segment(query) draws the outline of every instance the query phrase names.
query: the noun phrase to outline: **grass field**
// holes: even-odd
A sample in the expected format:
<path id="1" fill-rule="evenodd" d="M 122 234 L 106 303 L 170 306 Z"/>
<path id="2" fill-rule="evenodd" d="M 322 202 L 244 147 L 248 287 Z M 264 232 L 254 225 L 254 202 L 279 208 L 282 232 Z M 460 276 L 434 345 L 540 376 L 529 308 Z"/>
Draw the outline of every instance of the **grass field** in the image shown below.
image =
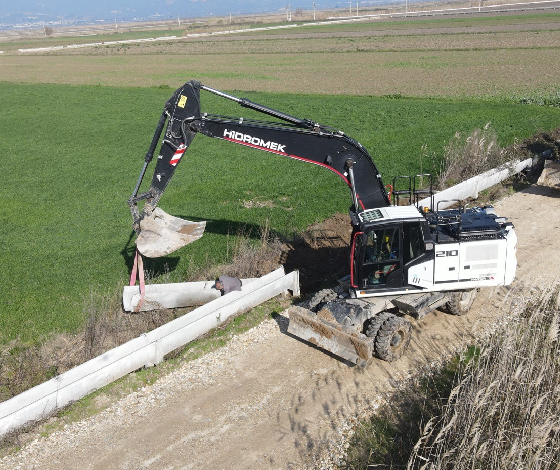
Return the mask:
<path id="1" fill-rule="evenodd" d="M 132 191 L 163 105 L 175 88 L 191 78 L 232 93 L 300 117 L 342 129 L 367 147 L 388 184 L 393 176 L 433 170 L 432 154 L 439 160 L 445 146 L 457 131 L 466 134 L 491 122 L 503 146 L 560 125 L 559 108 L 517 104 L 522 97 L 533 103 L 559 93 L 558 54 L 559 14 L 488 19 L 373 22 L 351 26 L 315 27 L 292 33 L 252 34 L 135 46 L 109 46 L 58 54 L 26 55 L 8 51 L 0 56 L 0 89 L 3 111 L 0 115 L 0 170 L 3 174 L 1 223 L 4 245 L 0 285 L 4 300 L 0 308 L 1 339 L 35 340 L 47 332 L 74 330 L 83 325 L 82 305 L 90 290 L 110 291 L 127 280 L 133 246 L 130 216 L 126 202 Z M 346 211 L 351 201 L 347 189 L 335 175 L 316 167 L 198 136 L 159 205 L 169 213 L 194 220 L 209 220 L 205 237 L 164 260 L 147 264 L 156 274 L 168 270 L 171 281 L 183 279 L 195 266 L 224 262 L 231 253 L 231 240 L 241 229 L 257 237 L 258 227 L 268 221 L 273 230 L 288 236 L 337 211 Z M 203 94 L 202 111 L 252 117 L 248 111 L 208 94 Z"/>
<path id="2" fill-rule="evenodd" d="M 3 203 L 1 228 L 5 245 L 0 282 L 5 300 L 0 313 L 0 327 L 5 340 L 19 336 L 25 340 L 36 338 L 45 332 L 76 329 L 83 323 L 82 302 L 91 289 L 104 292 L 126 281 L 132 260 L 131 221 L 126 201 L 132 192 L 161 109 L 173 90 L 51 85 L 25 85 L 1 84 L 4 111 L 0 117 L 1 151 L 0 169 L 5 179 L 0 191 Z M 170 269 L 170 280 L 182 280 L 192 267 L 225 261 L 232 238 L 241 230 L 258 237 L 258 227 L 269 221 L 272 229 L 287 236 L 350 205 L 349 191 L 335 175 L 317 167 L 199 136 L 194 142 L 160 204 L 169 213 L 193 220 L 208 220 L 206 235 L 199 241 L 166 258 L 146 265 L 157 274 Z M 503 145 L 556 125 L 560 117 L 559 109 L 485 101 L 443 100 L 249 93 L 248 98 L 300 117 L 307 117 L 342 129 L 369 149 L 387 183 L 396 175 L 420 172 L 422 146 L 441 157 L 442 149 L 456 131 L 467 133 L 491 121 Z M 235 109 L 235 104 L 206 93 L 203 97 L 203 110 L 252 117 L 247 110 Z M 430 170 L 433 162 L 424 160 L 422 171 Z"/>

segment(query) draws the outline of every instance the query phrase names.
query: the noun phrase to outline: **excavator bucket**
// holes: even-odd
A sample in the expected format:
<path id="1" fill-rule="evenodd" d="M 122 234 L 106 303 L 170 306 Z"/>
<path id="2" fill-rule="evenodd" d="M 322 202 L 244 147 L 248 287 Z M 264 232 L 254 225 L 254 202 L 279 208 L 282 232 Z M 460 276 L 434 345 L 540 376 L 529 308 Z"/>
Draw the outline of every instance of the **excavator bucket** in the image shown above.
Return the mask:
<path id="1" fill-rule="evenodd" d="M 137 238 L 136 243 L 137 247 L 141 254 L 151 258 L 159 257 L 167 255 L 184 246 L 201 238 L 205 229 L 206 221 L 196 222 L 190 221 L 175 217 L 168 214 L 160 208 L 156 208 L 151 215 L 143 218 L 140 223 L 140 233 Z"/>

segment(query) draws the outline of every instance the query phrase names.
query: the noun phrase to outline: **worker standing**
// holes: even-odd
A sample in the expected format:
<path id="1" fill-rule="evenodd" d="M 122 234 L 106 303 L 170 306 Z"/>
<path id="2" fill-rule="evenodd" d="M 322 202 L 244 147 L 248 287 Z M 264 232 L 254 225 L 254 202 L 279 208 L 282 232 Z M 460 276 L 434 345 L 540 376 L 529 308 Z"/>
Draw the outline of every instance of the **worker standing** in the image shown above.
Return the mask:
<path id="1" fill-rule="evenodd" d="M 216 279 L 215 286 L 216 289 L 221 291 L 221 294 L 224 295 L 230 292 L 235 291 L 241 291 L 242 283 L 240 279 L 234 277 L 226 276 L 221 276 Z"/>

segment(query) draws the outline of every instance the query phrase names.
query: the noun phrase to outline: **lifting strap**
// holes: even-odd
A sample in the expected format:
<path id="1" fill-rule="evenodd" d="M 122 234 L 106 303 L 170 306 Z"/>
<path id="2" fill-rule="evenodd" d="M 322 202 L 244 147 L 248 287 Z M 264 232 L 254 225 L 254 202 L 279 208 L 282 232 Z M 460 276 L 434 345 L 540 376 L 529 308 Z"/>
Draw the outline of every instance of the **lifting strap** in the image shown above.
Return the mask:
<path id="1" fill-rule="evenodd" d="M 142 254 L 136 249 L 134 257 L 134 262 L 129 284 L 130 286 L 134 286 L 136 284 L 136 280 L 137 274 L 139 279 L 140 291 L 141 297 L 139 302 L 135 309 L 135 312 L 139 312 L 145 296 L 145 287 L 144 272 Z"/>

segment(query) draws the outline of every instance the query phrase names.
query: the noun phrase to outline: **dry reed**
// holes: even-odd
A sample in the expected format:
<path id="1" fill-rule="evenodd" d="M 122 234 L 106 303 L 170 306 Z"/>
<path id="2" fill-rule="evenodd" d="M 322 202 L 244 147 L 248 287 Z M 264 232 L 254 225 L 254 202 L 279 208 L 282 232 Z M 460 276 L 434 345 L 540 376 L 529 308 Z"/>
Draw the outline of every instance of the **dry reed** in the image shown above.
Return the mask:
<path id="1" fill-rule="evenodd" d="M 441 418 L 430 420 L 412 453 L 407 468 L 432 470 L 447 469 L 465 470 L 482 469 L 486 470 L 501 469 L 560 469 L 560 357 L 559 326 L 560 314 L 558 288 L 543 293 L 535 302 L 531 300 L 496 331 L 482 347 L 480 356 L 468 364 L 462 380 L 455 388 L 446 404 L 441 408 Z"/>
<path id="2" fill-rule="evenodd" d="M 476 129 L 467 137 L 457 132 L 445 148 L 444 156 L 438 176 L 437 183 L 438 189 L 443 189 L 468 179 L 486 171 L 499 167 L 516 158 L 519 153 L 519 149 L 517 143 L 507 148 L 502 148 L 498 143 L 496 133 L 488 122 L 482 129 Z"/>

